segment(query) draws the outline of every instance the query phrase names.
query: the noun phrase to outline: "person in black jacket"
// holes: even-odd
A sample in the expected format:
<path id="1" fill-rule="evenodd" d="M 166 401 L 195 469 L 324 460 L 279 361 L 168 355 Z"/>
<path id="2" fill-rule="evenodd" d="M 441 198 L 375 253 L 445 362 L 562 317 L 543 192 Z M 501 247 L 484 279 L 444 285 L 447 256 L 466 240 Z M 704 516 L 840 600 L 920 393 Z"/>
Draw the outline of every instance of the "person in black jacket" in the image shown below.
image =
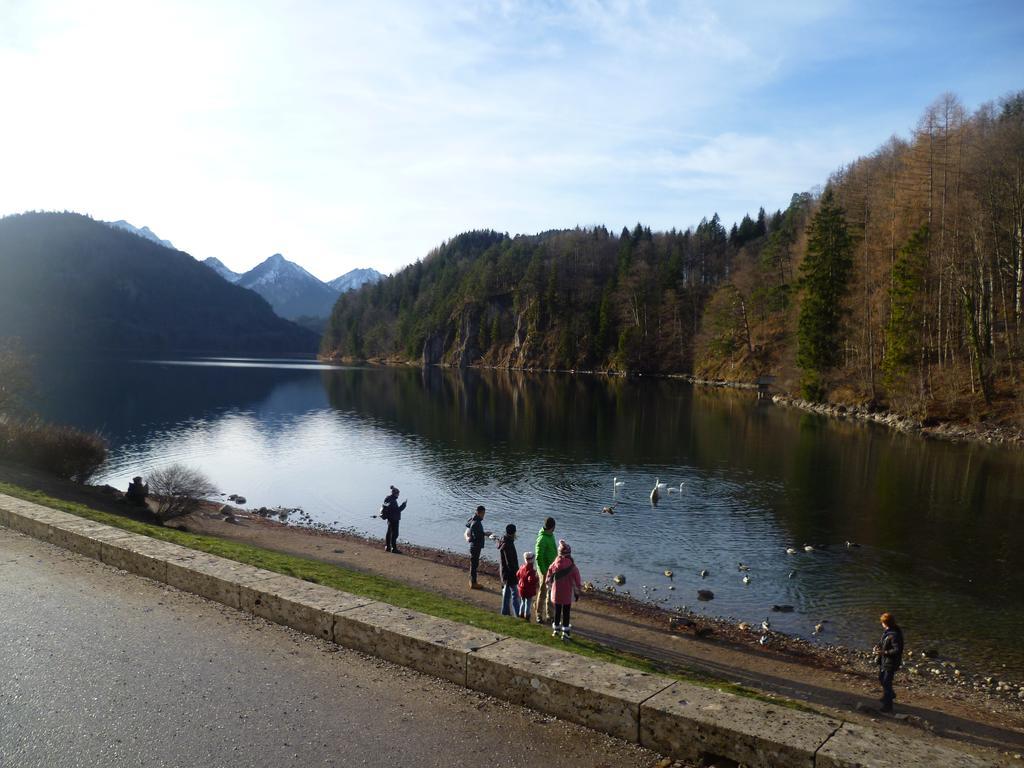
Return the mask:
<path id="1" fill-rule="evenodd" d="M 491 534 L 484 530 L 482 522 L 486 512 L 485 507 L 481 505 L 476 508 L 475 515 L 466 522 L 466 539 L 470 546 L 471 568 L 470 572 L 471 582 L 470 588 L 475 590 L 484 588 L 477 581 L 477 576 L 480 556 L 486 539 Z"/>
<path id="2" fill-rule="evenodd" d="M 398 504 L 399 489 L 392 484 L 389 495 L 385 497 L 382 507 L 381 515 L 387 522 L 387 530 L 385 542 L 385 550 L 397 554 L 401 554 L 397 547 L 397 541 L 402 511 L 405 509 L 407 502 Z"/>
<path id="3" fill-rule="evenodd" d="M 883 690 L 881 712 L 892 712 L 895 695 L 893 687 L 893 680 L 895 673 L 901 666 L 904 644 L 903 633 L 891 613 L 885 612 L 880 617 L 880 621 L 883 628 L 883 633 L 879 644 L 875 646 L 874 651 L 879 667 L 879 680 Z"/>
<path id="4" fill-rule="evenodd" d="M 519 611 L 520 601 L 518 590 L 518 556 L 514 541 L 516 537 L 516 526 L 512 524 L 507 524 L 505 534 L 497 543 L 500 563 L 500 577 L 503 585 L 501 615 L 518 615 Z"/>

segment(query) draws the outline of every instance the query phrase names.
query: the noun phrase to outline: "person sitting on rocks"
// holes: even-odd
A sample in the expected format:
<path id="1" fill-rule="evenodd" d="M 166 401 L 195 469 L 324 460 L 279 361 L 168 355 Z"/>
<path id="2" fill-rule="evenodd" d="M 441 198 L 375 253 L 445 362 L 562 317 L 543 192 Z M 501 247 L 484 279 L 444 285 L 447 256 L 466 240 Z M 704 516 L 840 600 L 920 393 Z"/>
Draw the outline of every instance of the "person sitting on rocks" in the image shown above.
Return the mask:
<path id="1" fill-rule="evenodd" d="M 125 500 L 129 503 L 138 506 L 145 506 L 149 490 L 148 483 L 144 484 L 142 476 L 135 476 L 131 482 L 125 495 Z"/>

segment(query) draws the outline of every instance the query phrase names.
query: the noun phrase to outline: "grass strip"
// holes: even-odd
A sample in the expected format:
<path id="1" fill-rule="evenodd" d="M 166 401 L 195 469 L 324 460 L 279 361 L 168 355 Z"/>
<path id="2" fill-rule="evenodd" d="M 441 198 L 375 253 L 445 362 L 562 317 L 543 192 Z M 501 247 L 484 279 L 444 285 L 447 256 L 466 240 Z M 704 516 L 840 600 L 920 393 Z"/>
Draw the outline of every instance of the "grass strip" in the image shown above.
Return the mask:
<path id="1" fill-rule="evenodd" d="M 544 627 L 520 621 L 428 591 L 415 588 L 381 576 L 360 572 L 312 559 L 277 552 L 241 543 L 145 523 L 94 509 L 78 503 L 62 500 L 0 481 L 0 493 L 59 510 L 100 523 L 322 585 L 396 606 L 546 646 L 554 647 L 587 657 L 654 674 L 661 674 L 678 680 L 808 712 L 816 711 L 798 702 L 770 697 L 742 686 L 688 671 L 685 675 L 675 668 L 667 668 L 652 660 L 576 636 L 569 645 L 550 635 Z"/>

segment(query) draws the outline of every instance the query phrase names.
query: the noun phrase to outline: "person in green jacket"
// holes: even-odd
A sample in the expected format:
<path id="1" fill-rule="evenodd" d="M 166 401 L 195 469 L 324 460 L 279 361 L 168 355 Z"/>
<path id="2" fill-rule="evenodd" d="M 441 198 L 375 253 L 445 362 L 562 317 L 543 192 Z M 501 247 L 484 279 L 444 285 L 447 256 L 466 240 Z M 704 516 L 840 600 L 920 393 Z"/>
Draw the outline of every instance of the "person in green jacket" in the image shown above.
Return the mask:
<path id="1" fill-rule="evenodd" d="M 555 521 L 553 517 L 548 517 L 545 521 L 544 526 L 539 532 L 536 540 L 535 551 L 535 563 L 540 576 L 540 584 L 536 599 L 536 615 L 538 623 L 545 624 L 549 622 L 551 610 L 549 598 L 550 594 L 550 584 L 547 583 L 546 576 L 548 569 L 557 557 L 557 546 L 553 534 L 555 527 Z"/>

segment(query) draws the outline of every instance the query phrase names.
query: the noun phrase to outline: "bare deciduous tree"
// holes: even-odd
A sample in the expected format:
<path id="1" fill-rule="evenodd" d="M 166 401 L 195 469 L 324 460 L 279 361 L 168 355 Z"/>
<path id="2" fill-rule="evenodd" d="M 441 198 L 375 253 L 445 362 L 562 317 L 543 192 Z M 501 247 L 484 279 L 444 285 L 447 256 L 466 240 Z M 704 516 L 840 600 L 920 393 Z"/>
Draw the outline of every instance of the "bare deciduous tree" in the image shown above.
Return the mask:
<path id="1" fill-rule="evenodd" d="M 151 494 L 157 501 L 156 516 L 161 523 L 194 511 L 202 500 L 216 493 L 217 489 L 205 475 L 178 462 L 170 466 L 152 473 L 148 479 Z"/>

